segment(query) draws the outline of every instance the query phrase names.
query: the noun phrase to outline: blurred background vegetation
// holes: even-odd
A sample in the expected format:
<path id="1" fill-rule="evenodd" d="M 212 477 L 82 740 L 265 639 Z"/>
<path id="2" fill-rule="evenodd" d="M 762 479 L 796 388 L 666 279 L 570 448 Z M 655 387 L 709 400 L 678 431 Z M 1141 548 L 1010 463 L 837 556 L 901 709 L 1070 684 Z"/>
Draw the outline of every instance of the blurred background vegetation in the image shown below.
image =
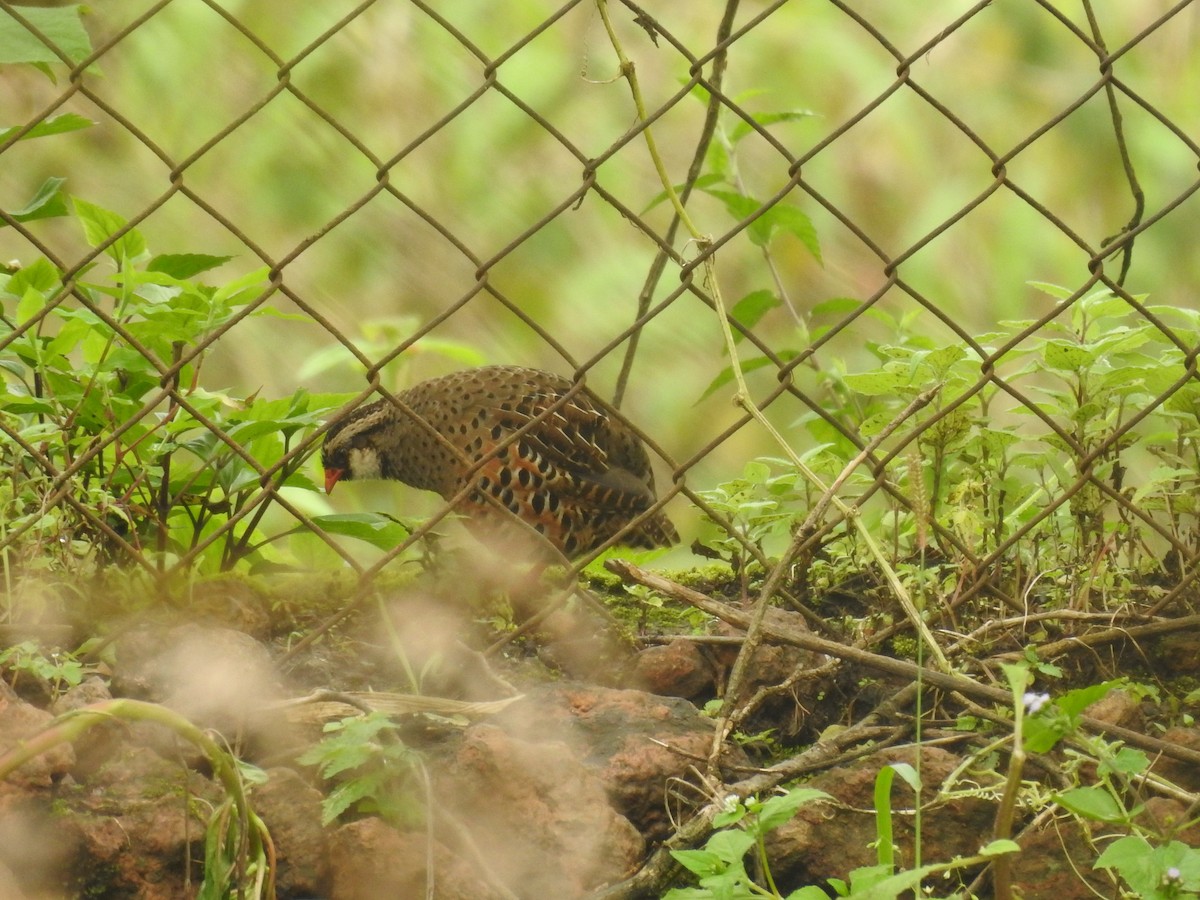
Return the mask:
<path id="1" fill-rule="evenodd" d="M 282 282 L 375 358 L 467 297 L 471 298 L 387 371 L 395 388 L 473 362 L 523 363 L 571 374 L 629 327 L 656 247 L 596 193 L 541 224 L 581 184 L 582 162 L 504 92 L 517 97 L 590 158 L 607 154 L 636 122 L 632 102 L 595 4 L 476 0 L 298 3 L 107 0 L 85 9 L 84 21 L 99 58 L 77 84 L 57 65 L 54 81 L 30 67 L 0 66 L 0 125 L 20 125 L 54 110 L 86 116 L 94 127 L 0 148 L 0 208 L 20 208 L 49 176 L 65 176 L 67 192 L 131 218 L 167 197 L 139 226 L 154 252 L 231 255 L 218 277 L 235 277 L 283 258 Z M 1096 91 L 1062 122 L 1030 138 L 1098 84 L 1099 62 L 1069 26 L 1090 34 L 1084 6 L 1076 2 L 741 3 L 724 90 L 757 116 L 800 111 L 769 130 L 797 158 L 875 105 L 804 164 L 802 175 L 842 218 L 797 189 L 788 198 L 812 219 L 821 247 L 820 261 L 794 235 L 779 234 L 764 253 L 741 231 L 719 249 L 716 274 L 729 304 L 757 289 L 785 291 L 788 302 L 768 312 L 754 329 L 773 348 L 799 350 L 846 314 L 847 304 L 883 294 L 876 307 L 936 343 L 951 338 L 951 330 L 912 298 L 915 291 L 972 335 L 995 331 L 1001 321 L 1041 316 L 1053 303 L 1031 281 L 1078 287 L 1088 279 L 1088 255 L 1028 203 L 1003 187 L 910 256 L 907 252 L 991 188 L 993 161 L 910 85 L 898 83 L 896 59 L 855 17 L 869 21 L 903 57 L 931 45 L 910 64 L 909 78 L 1001 154 L 1028 142 L 1005 166 L 1008 177 L 1094 247 L 1121 230 L 1134 211 L 1104 91 Z M 1098 0 L 1090 5 L 1109 50 L 1120 48 L 1177 6 L 1177 14 L 1116 59 L 1114 74 L 1146 103 L 1119 98 L 1130 152 L 1150 218 L 1197 187 L 1197 153 L 1186 137 L 1200 135 L 1198 3 Z M 727 388 L 700 399 L 726 361 L 716 317 L 686 294 L 645 326 L 623 409 L 677 460 L 688 460 L 738 416 Z M 329 366 L 334 340 L 315 322 L 251 318 L 221 339 L 205 371 L 216 387 L 283 397 L 301 383 L 316 391 L 358 390 L 364 382 L 349 355 Z M 689 63 L 674 42 L 703 58 L 712 49 L 722 6 L 674 2 L 646 8 L 665 32 L 655 41 L 623 5 L 610 10 L 653 112 L 688 78 Z M 1195 308 L 1200 203 L 1191 197 L 1139 236 L 1126 289 L 1158 303 Z M 627 141 L 598 167 L 598 183 L 662 234 L 672 216 L 643 140 Z M 823 373 L 870 368 L 869 341 L 895 339 L 895 325 L 865 317 L 824 344 L 803 376 L 818 394 Z M 673 180 L 682 182 L 702 127 L 706 106 L 691 97 L 670 107 L 652 128 Z M 753 133 L 736 144 L 736 169 L 746 194 L 765 200 L 789 183 L 788 161 Z M 701 488 L 735 476 L 748 458 L 775 451 L 766 435 L 748 426 L 689 471 L 688 483 Z M 29 226 L 68 265 L 89 250 L 74 220 L 52 218 Z M 700 193 L 688 205 L 698 227 L 720 241 L 735 223 L 719 200 Z M 479 287 L 478 266 L 455 242 L 488 265 L 486 282 L 554 336 L 569 360 Z M 0 260 L 28 262 L 39 252 L 12 228 L 0 229 Z M 619 347 L 589 371 L 589 385 L 610 394 L 622 359 Z M 387 163 L 387 179 L 411 204 L 383 191 L 341 221 L 337 220 L 377 187 L 378 169 L 360 147 Z M 804 409 L 780 402 L 769 413 L 801 449 L 808 438 L 794 426 Z M 891 285 L 883 262 L 842 217 L 894 260 L 907 291 Z M 173 184 L 201 200 L 254 243 L 248 244 Z M 776 382 L 766 370 L 751 375 L 751 387 L 766 393 Z M 677 270 L 669 266 L 656 296 L 677 286 Z M 208 144 L 242 116 L 237 130 Z"/>

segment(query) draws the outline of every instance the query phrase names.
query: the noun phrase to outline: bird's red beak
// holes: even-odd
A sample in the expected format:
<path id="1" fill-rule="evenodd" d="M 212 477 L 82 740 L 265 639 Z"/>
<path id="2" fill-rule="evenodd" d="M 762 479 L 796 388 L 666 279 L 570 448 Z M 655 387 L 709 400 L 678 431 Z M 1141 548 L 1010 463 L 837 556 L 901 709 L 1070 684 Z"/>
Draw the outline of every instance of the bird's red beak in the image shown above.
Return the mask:
<path id="1" fill-rule="evenodd" d="M 325 488 L 327 493 L 331 493 L 335 485 L 344 474 L 344 470 L 339 468 L 325 468 Z"/>

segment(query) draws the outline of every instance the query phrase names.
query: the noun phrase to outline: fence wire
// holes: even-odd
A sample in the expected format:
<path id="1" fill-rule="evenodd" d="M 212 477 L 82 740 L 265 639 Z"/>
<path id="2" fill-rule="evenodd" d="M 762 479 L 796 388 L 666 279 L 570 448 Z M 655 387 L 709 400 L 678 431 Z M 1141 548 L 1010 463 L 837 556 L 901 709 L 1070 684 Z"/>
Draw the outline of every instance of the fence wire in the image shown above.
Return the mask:
<path id="1" fill-rule="evenodd" d="M 846 2 L 639 6 L 631 2 L 504 5 L 383 0 L 285 12 L 266 2 L 109 2 L 83 15 L 84 39 L 45 9 L 0 3 L 7 34 L 20 33 L 43 69 L 7 66 L 0 162 L 0 250 L 9 262 L 0 347 L 8 386 L 0 418 L 11 475 L 0 544 L 9 576 L 83 538 L 104 544 L 106 558 L 163 580 L 195 568 L 222 546 L 222 565 L 245 557 L 265 521 L 279 534 L 298 528 L 369 580 L 450 514 L 449 503 L 423 506 L 429 518 L 392 549 L 365 560 L 321 522 L 330 510 L 309 489 L 324 425 L 296 414 L 281 446 L 262 456 L 262 435 L 210 392 L 297 399 L 296 387 L 337 398 L 328 415 L 471 361 L 536 365 L 586 380 L 648 442 L 661 473 L 661 503 L 690 539 L 715 532 L 766 564 L 808 565 L 872 508 L 898 559 L 927 546 L 955 566 L 954 603 L 980 596 L 1020 611 L 1038 577 L 1039 545 L 1064 538 L 1065 519 L 1087 566 L 1130 546 L 1150 548 L 1165 577 L 1154 611 L 1192 602 L 1200 545 L 1189 499 L 1197 480 L 1191 440 L 1200 433 L 1194 255 L 1199 113 L 1185 87 L 1194 72 L 1195 3 L 947 2 L 910 8 Z M 94 287 L 143 237 L 178 253 L 229 256 L 214 269 L 230 281 L 262 265 L 266 274 L 195 339 L 158 346 L 117 288 Z M 784 563 L 768 561 L 749 526 L 712 489 L 741 477 L 747 460 L 804 453 L 830 483 L 840 470 L 816 451 L 837 444 L 858 461 L 843 490 L 851 507 L 777 536 Z M 204 521 L 191 521 L 190 540 L 168 546 L 181 487 L 128 470 L 187 452 L 206 462 Z M 25 202 L 59 175 L 71 194 L 119 215 L 90 236 Z M 1055 457 L 1003 510 L 980 503 L 1002 457 L 1017 466 L 1032 441 Z M 106 348 L 77 348 L 78 396 L 43 380 L 35 357 L 77 330 L 82 322 Z M 117 396 L 133 356 L 149 366 L 106 424 L 68 441 L 100 387 Z M 787 481 L 798 523 L 821 492 Z M 1147 427 L 1160 431 L 1161 454 L 1130 449 Z M 41 258 L 56 275 L 31 272 Z"/>

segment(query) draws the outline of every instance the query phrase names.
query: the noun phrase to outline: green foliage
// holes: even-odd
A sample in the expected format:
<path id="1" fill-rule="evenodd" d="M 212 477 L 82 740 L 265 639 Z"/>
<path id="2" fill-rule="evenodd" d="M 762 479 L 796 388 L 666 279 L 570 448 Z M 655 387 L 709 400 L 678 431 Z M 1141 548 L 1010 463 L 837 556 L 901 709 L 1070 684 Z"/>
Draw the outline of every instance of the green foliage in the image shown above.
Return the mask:
<path id="1" fill-rule="evenodd" d="M 419 808 L 414 799 L 414 782 L 421 766 L 420 754 L 406 746 L 399 738 L 396 726 L 383 713 L 373 713 L 329 723 L 323 728 L 328 736 L 297 759 L 303 765 L 317 765 L 323 778 L 337 781 L 337 785 L 323 801 L 323 822 L 327 825 L 352 808 L 362 814 L 377 814 L 396 825 L 410 824 L 419 818 Z"/>
<path id="2" fill-rule="evenodd" d="M 86 667 L 72 655 L 56 651 L 46 651 L 33 641 L 25 641 L 0 650 L 0 670 L 10 671 L 9 683 L 15 688 L 23 673 L 38 680 L 47 682 L 54 693 L 58 694 L 80 683 L 87 673 Z"/>
<path id="3" fill-rule="evenodd" d="M 972 345 L 937 342 L 913 330 L 915 320 L 870 311 L 894 333 L 892 343 L 867 343 L 879 365 L 856 372 L 825 370 L 821 382 L 822 413 L 808 413 L 796 423 L 809 431 L 804 463 L 830 481 L 860 452 L 852 434 L 867 440 L 907 415 L 878 451 L 897 495 L 875 491 L 876 477 L 862 464 L 852 472 L 838 493 L 848 503 L 869 490 L 875 495 L 858 507 L 862 521 L 891 544 L 898 565 L 930 541 L 942 559 L 961 560 L 964 549 L 979 558 L 1005 547 L 1002 564 L 1014 572 L 1042 572 L 1038 600 L 1066 599 L 1082 587 L 1119 602 L 1137 589 L 1137 576 L 1162 569 L 1163 554 L 1145 551 L 1169 535 L 1185 558 L 1200 551 L 1200 385 L 1189 374 L 1189 348 L 1200 342 L 1200 313 L 1182 308 L 1150 307 L 1165 331 L 1106 290 L 1076 300 L 1069 313 L 1016 343 L 1009 338 L 1027 329 L 1031 322 L 1006 323 L 1006 331 L 978 338 L 983 352 L 1013 346 L 987 362 Z M 735 535 L 769 553 L 785 541 L 819 495 L 784 460 L 762 459 L 748 465 L 742 475 L 702 494 L 709 504 L 735 525 Z M 817 569 L 841 568 L 833 582 L 862 570 L 865 562 L 851 529 L 842 525 L 824 540 Z M 719 528 L 704 541 L 722 557 L 739 562 L 748 552 Z M 981 375 L 990 366 L 1022 393 L 1018 400 Z M 1143 519 L 1112 498 L 1118 493 L 1146 514 Z M 1056 299 L 1070 294 L 1064 289 L 1039 285 Z M 914 412 L 907 408 L 916 397 L 933 396 Z"/>
<path id="4" fill-rule="evenodd" d="M 1066 736 L 1075 734 L 1078 730 L 1080 718 L 1086 708 L 1101 700 L 1112 690 L 1122 685 L 1124 680 L 1115 680 L 1068 691 L 1056 698 L 1054 702 L 1026 718 L 1024 726 L 1025 749 L 1041 753 L 1048 752 Z"/>
<path id="5" fill-rule="evenodd" d="M 795 788 L 784 795 L 771 797 L 764 801 L 752 797 L 746 800 L 730 797 L 722 810 L 714 816 L 713 824 L 716 829 L 702 849 L 671 851 L 673 857 L 698 878 L 699 889 L 682 888 L 669 891 L 663 900 L 690 900 L 779 896 L 771 882 L 764 841 L 768 833 L 789 821 L 805 805 L 832 798 L 824 792 L 807 788 Z M 769 886 L 769 893 L 758 886 L 746 870 L 744 858 L 753 848 L 763 868 Z"/>
<path id="6" fill-rule="evenodd" d="M 0 279 L 0 424 L 9 439 L 0 444 L 0 461 L 7 476 L 0 482 L 0 540 L 8 543 L 9 564 L 72 569 L 126 559 L 125 549 L 167 563 L 220 535 L 197 559 L 203 570 L 270 563 L 269 538 L 261 527 L 273 498 L 260 490 L 266 476 L 281 485 L 316 490 L 316 485 L 299 470 L 300 460 L 288 455 L 298 437 L 323 419 L 341 398 L 316 396 L 299 389 L 290 397 L 272 400 L 204 388 L 202 373 L 209 343 L 240 318 L 280 314 L 262 302 L 271 293 L 264 268 L 212 285 L 198 278 L 229 261 L 227 257 L 196 254 L 150 255 L 145 237 L 117 214 L 76 198 L 71 207 L 88 243 L 108 256 L 110 268 L 94 262 L 78 273 L 62 273 L 47 259 L 36 259 Z"/>
<path id="7" fill-rule="evenodd" d="M 1137 897 L 1147 900 L 1174 900 L 1178 898 L 1194 898 L 1200 895 L 1200 851 L 1175 840 L 1155 847 L 1141 835 L 1127 835 L 1108 845 L 1094 864 L 1096 868 L 1112 869 L 1118 873 Z"/>
<path id="8" fill-rule="evenodd" d="M 742 476 L 698 493 L 714 511 L 724 517 L 729 526 L 706 515 L 705 520 L 714 526 L 706 534 L 705 543 L 740 569 L 748 560 L 747 544 L 762 547 L 767 540 L 790 526 L 803 504 L 805 497 L 798 474 L 783 460 L 761 459 L 748 462 L 744 468 Z M 821 452 L 819 448 L 809 454 Z"/>
<path id="9" fill-rule="evenodd" d="M 783 898 L 772 878 L 764 841 L 767 834 L 792 819 L 801 808 L 814 802 L 834 800 L 827 793 L 809 788 L 794 788 L 786 794 L 761 801 L 754 797 L 743 801 L 731 796 L 712 820 L 715 830 L 701 850 L 672 851 L 672 856 L 697 878 L 698 888 L 675 888 L 664 895 L 664 900 L 746 900 L 764 897 Z M 877 776 L 875 792 L 878 864 L 852 870 L 847 880 L 831 879 L 829 887 L 840 897 L 854 897 L 863 900 L 888 900 L 920 888 L 921 881 L 934 874 L 968 868 L 1018 849 L 1012 841 L 993 841 L 973 857 L 895 872 L 891 834 L 890 786 L 896 773 L 916 789 L 917 775 L 909 765 L 885 766 Z M 824 900 L 829 896 L 825 888 L 809 885 L 788 893 L 785 900 Z M 746 870 L 745 856 L 753 850 L 762 876 L 762 885 Z"/>
<path id="10" fill-rule="evenodd" d="M 1045 797 L 1032 792 L 1029 798 L 1036 806 L 1051 802 L 1080 820 L 1129 832 L 1109 843 L 1094 863 L 1094 868 L 1112 870 L 1137 897 L 1162 899 L 1195 896 L 1200 884 L 1200 851 L 1148 830 L 1143 819 L 1144 806 L 1137 801 L 1139 783 L 1150 773 L 1151 761 L 1145 752 L 1080 730 L 1083 712 L 1118 687 L 1136 695 L 1143 689 L 1122 679 L 1106 682 L 1064 692 L 1052 700 L 1048 695 L 1030 693 L 1027 689 L 1032 682 L 1032 669 L 1025 665 L 1005 665 L 1005 671 L 1018 702 L 1028 713 L 1019 717 L 1015 741 L 1029 752 L 1044 753 L 1060 748 L 1062 771 L 1076 784 Z"/>
<path id="11" fill-rule="evenodd" d="M 90 39 L 82 23 L 81 14 L 83 6 L 67 6 L 59 8 L 44 8 L 18 5 L 15 10 L 40 33 L 66 56 L 66 61 L 75 63 L 92 53 Z M 0 64 L 31 64 L 53 79 L 52 64 L 61 65 L 65 61 L 55 51 L 9 14 L 0 18 Z"/>

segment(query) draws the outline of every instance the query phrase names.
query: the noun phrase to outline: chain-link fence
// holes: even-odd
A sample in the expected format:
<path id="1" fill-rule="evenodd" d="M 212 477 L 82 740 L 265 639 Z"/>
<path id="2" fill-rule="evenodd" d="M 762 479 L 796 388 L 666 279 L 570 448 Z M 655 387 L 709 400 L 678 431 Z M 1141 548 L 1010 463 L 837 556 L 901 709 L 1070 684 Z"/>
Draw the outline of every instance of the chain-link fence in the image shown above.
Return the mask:
<path id="1" fill-rule="evenodd" d="M 921 6 L 791 2 L 643 8 L 631 3 L 525 4 L 381 2 L 280 10 L 271 4 L 174 1 L 44 9 L 3 4 L 6 53 L 4 79 L 0 254 L 9 261 L 3 308 L 5 510 L 0 535 L 6 573 L 132 564 L 159 579 L 193 569 L 337 558 L 371 576 L 450 512 L 411 493 L 346 492 L 343 510 L 391 507 L 431 517 L 364 561 L 358 532 L 316 490 L 314 453 L 324 420 L 364 399 L 467 364 L 506 361 L 583 377 L 650 443 L 662 501 L 686 537 L 739 557 L 818 562 L 865 520 L 896 563 L 927 550 L 952 567 L 956 603 L 978 596 L 1021 610 L 1038 581 L 1077 577 L 1122 551 L 1155 564 L 1156 611 L 1190 597 L 1196 566 L 1197 326 L 1191 237 L 1197 215 L 1195 4 L 1007 2 Z M 824 490 L 851 461 L 842 507 L 819 505 Z"/>
<path id="2" fill-rule="evenodd" d="M 115 0 L 89 7 L 0 3 L 0 692 L 1 732 L 40 727 L 41 711 L 20 709 L 7 683 L 34 674 L 44 707 L 115 644 L 111 684 L 83 685 L 73 710 L 0 752 L 0 770 L 112 717 L 160 722 L 204 749 L 232 798 L 246 796 L 203 727 L 260 739 L 265 760 L 301 702 L 272 703 L 279 681 L 323 689 L 293 724 L 366 710 L 480 716 L 546 741 L 489 785 L 580 752 L 589 758 L 526 783 L 531 797 L 592 776 L 602 755 L 622 759 L 589 788 L 600 815 L 581 819 L 575 793 L 559 795 L 564 817 L 530 812 L 476 784 L 455 797 L 368 715 L 298 760 L 351 780 L 337 743 L 383 762 L 398 796 L 416 785 L 464 804 L 453 841 L 481 868 L 562 881 L 612 897 L 657 896 L 679 880 L 672 849 L 700 847 L 723 816 L 764 828 L 780 811 L 736 803 L 879 749 L 946 753 L 923 789 L 987 807 L 972 825 L 958 804 L 914 803 L 962 841 L 921 852 L 982 873 L 965 894 L 1012 896 L 1010 863 L 972 855 L 985 839 L 1034 858 L 1041 828 L 1082 882 L 1093 831 L 1074 848 L 1054 810 L 1128 827 L 1154 789 L 1180 803 L 1122 864 L 1130 889 L 1187 890 L 1181 826 L 1195 817 L 1193 732 L 1154 737 L 1086 713 L 1119 671 L 1155 682 L 1164 695 L 1154 726 L 1184 722 L 1187 699 L 1163 676 L 1195 673 L 1196 577 L 1200 569 L 1200 307 L 1197 303 L 1199 5 L 1188 0 L 963 0 L 916 4 L 807 0 L 639 5 L 629 2 Z M 583 425 L 547 411 L 541 425 L 580 448 L 615 421 L 629 472 L 592 479 L 592 498 L 620 496 L 649 450 L 657 505 L 621 508 L 631 527 L 684 538 L 646 570 L 626 545 L 598 571 L 599 546 L 570 558 L 565 590 L 521 549 L 516 575 L 476 544 L 442 553 L 462 501 L 500 500 L 555 439 L 478 431 L 479 468 L 440 497 L 380 479 L 322 491 L 319 448 L 363 405 L 406 416 L 413 384 L 487 363 L 538 368 L 589 410 Z M 73 820 L 58 816 L 59 778 L 93 800 L 110 784 L 160 786 L 159 767 L 115 769 L 98 782 L 63 760 L 37 772 L 36 796 L 57 808 L 40 832 L 6 810 L 7 860 L 39 856 L 71 822 L 104 820 L 103 844 L 159 845 L 160 819 L 128 833 L 105 796 Z M 170 865 L 203 856 L 209 892 L 229 855 L 232 879 L 276 869 L 247 812 L 214 803 L 203 855 L 185 825 Z M 520 827 L 534 819 L 611 855 L 589 820 L 619 825 L 627 848 L 593 870 Z M 1078 727 L 1126 742 L 1032 777 L 1020 765 Z M 893 844 L 877 780 L 878 832 L 855 839 L 833 828 L 830 869 L 788 873 L 800 885 L 846 875 L 851 850 Z M 398 859 L 368 839 L 297 854 L 320 886 L 332 860 Z M 1031 679 L 1062 675 L 1077 691 L 1040 721 Z M 648 726 L 596 696 L 611 686 L 646 689 Z M 681 650 L 671 685 L 651 685 L 638 667 L 655 650 Z M 330 822 L 374 790 L 368 777 L 325 798 Z M 631 746 L 664 751 L 635 781 Z M 370 599 L 380 611 L 315 644 Z M 317 798 L 276 800 L 315 825 Z M 378 894 L 374 864 L 343 877 Z M 554 697 L 541 662 L 575 680 Z M 73 868 L 133 871 L 106 854 Z M 497 404 L 515 421 L 536 404 L 522 397 Z M 327 488 L 346 472 L 344 456 L 324 460 Z M 476 823 L 480 794 L 507 816 Z M 526 465 L 483 480 L 500 457 Z M 204 602 L 227 605 L 207 632 Z M 720 698 L 716 723 L 692 705 Z M 642 627 L 610 628 L 613 608 Z M 375 693 L 401 683 L 425 698 Z M 504 593 L 513 619 L 489 614 Z M 974 742 L 974 759 L 942 750 Z M 362 811 L 398 816 L 391 800 Z"/>

